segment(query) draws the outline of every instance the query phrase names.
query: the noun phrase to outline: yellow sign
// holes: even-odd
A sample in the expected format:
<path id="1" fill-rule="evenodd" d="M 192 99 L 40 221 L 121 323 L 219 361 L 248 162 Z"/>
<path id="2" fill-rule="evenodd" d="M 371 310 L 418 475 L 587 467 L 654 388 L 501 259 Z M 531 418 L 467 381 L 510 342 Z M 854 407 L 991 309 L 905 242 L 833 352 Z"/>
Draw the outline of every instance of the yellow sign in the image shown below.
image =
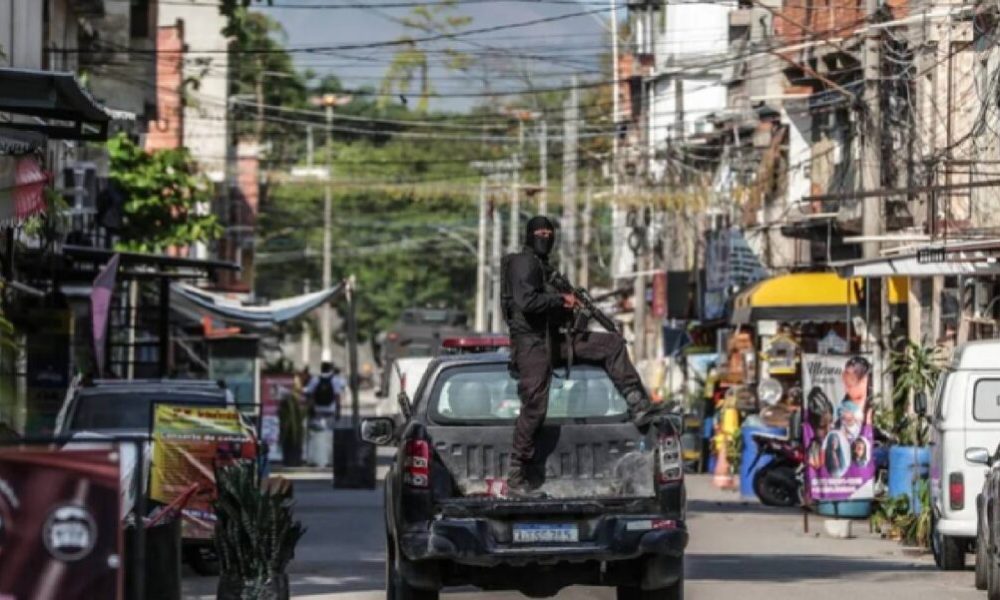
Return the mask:
<path id="1" fill-rule="evenodd" d="M 185 538 L 211 538 L 216 518 L 211 507 L 216 495 L 214 474 L 217 467 L 241 459 L 254 459 L 256 455 L 256 441 L 251 430 L 245 426 L 236 407 L 223 407 L 159 404 L 155 408 L 153 427 L 153 463 L 151 469 L 150 496 L 153 500 L 169 504 L 188 494 L 192 494 L 183 509 L 184 520 L 183 527 Z"/>

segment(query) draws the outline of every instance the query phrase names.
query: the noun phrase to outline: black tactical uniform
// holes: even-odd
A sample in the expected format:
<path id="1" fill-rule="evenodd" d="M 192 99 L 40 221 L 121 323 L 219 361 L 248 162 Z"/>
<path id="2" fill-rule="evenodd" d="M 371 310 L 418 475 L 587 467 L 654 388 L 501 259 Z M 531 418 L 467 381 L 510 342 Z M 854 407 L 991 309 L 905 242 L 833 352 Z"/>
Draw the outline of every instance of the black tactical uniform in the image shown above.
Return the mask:
<path id="1" fill-rule="evenodd" d="M 565 306 L 564 298 L 547 285 L 549 271 L 548 256 L 554 244 L 554 236 L 540 237 L 534 233 L 541 229 L 554 230 L 552 222 L 545 217 L 535 216 L 528 223 L 525 246 L 521 251 L 504 257 L 502 268 L 502 304 L 510 335 L 512 363 L 518 377 L 518 392 L 521 403 L 520 413 L 515 424 L 513 466 L 507 482 L 511 493 L 526 492 L 531 487 L 525 478 L 525 469 L 534 459 L 535 436 L 545 419 L 548 405 L 550 382 L 554 364 L 568 359 L 571 343 L 573 361 L 599 365 L 605 369 L 619 391 L 626 398 L 632 420 L 641 426 L 651 418 L 652 407 L 638 375 L 628 356 L 624 341 L 620 335 L 601 332 L 579 332 L 568 338 L 559 329 L 569 324 L 572 314 Z"/>

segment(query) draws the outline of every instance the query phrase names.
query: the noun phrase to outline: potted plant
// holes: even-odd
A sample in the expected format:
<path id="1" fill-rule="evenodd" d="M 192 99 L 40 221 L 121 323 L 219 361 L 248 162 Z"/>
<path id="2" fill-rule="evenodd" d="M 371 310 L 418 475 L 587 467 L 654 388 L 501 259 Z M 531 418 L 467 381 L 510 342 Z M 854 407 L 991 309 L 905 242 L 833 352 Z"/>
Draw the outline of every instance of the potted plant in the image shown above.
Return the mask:
<path id="1" fill-rule="evenodd" d="M 281 478 L 262 481 L 254 461 L 240 461 L 234 464 L 216 469 L 216 480 L 218 494 L 214 508 L 218 520 L 215 529 L 215 544 L 221 567 L 217 598 L 221 600 L 287 600 L 289 596 L 288 580 L 285 571 L 305 530 L 301 524 L 293 519 L 291 483 Z"/>
<path id="2" fill-rule="evenodd" d="M 894 442 L 889 451 L 889 497 L 904 495 L 909 497 L 914 514 L 919 514 L 917 501 L 918 485 L 927 476 L 930 460 L 930 454 L 927 444 L 929 440 L 929 427 L 925 418 L 927 393 L 935 387 L 941 369 L 937 349 L 907 341 L 901 350 L 890 353 L 891 371 L 894 377 L 891 417 L 891 426 Z"/>
<path id="3" fill-rule="evenodd" d="M 303 446 L 305 431 L 305 412 L 297 397 L 293 394 L 286 394 L 282 400 L 279 409 L 279 420 L 280 424 L 279 435 L 282 453 L 282 463 L 287 466 L 298 466 L 302 465 Z"/>

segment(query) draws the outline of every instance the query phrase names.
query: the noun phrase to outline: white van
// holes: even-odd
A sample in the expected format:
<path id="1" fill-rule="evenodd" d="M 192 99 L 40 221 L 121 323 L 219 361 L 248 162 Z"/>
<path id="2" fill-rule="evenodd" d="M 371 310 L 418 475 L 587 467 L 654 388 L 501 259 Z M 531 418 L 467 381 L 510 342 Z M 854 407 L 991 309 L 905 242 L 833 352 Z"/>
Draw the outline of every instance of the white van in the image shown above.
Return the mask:
<path id="1" fill-rule="evenodd" d="M 938 566 L 946 571 L 964 568 L 966 552 L 972 551 L 977 533 L 977 513 L 976 498 L 984 483 L 987 467 L 966 460 L 966 451 L 971 448 L 984 448 L 994 456 L 1000 443 L 1000 341 L 978 341 L 965 344 L 957 348 L 951 366 L 942 373 L 935 391 L 930 474 L 930 487 L 933 512 L 932 549 Z"/>
<path id="2" fill-rule="evenodd" d="M 398 398 L 400 391 L 405 391 L 412 400 L 421 381 L 429 365 L 435 359 L 432 357 L 406 357 L 396 359 L 390 367 L 390 372 L 386 394 L 379 398 L 376 407 L 376 416 L 383 417 L 397 417 L 400 413 Z"/>

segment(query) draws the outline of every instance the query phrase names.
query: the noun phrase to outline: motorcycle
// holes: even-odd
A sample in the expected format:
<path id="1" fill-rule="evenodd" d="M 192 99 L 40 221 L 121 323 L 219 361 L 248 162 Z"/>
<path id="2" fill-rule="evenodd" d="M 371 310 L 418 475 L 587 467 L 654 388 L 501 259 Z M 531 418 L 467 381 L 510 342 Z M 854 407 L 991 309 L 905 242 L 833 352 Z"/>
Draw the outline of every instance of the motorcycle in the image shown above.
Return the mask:
<path id="1" fill-rule="evenodd" d="M 805 465 L 804 452 L 798 441 L 787 437 L 764 433 L 755 433 L 753 438 L 759 450 L 750 468 L 751 473 L 763 456 L 771 456 L 772 460 L 755 473 L 753 481 L 754 492 L 763 504 L 769 506 L 789 507 L 801 505 L 802 501 Z"/>

